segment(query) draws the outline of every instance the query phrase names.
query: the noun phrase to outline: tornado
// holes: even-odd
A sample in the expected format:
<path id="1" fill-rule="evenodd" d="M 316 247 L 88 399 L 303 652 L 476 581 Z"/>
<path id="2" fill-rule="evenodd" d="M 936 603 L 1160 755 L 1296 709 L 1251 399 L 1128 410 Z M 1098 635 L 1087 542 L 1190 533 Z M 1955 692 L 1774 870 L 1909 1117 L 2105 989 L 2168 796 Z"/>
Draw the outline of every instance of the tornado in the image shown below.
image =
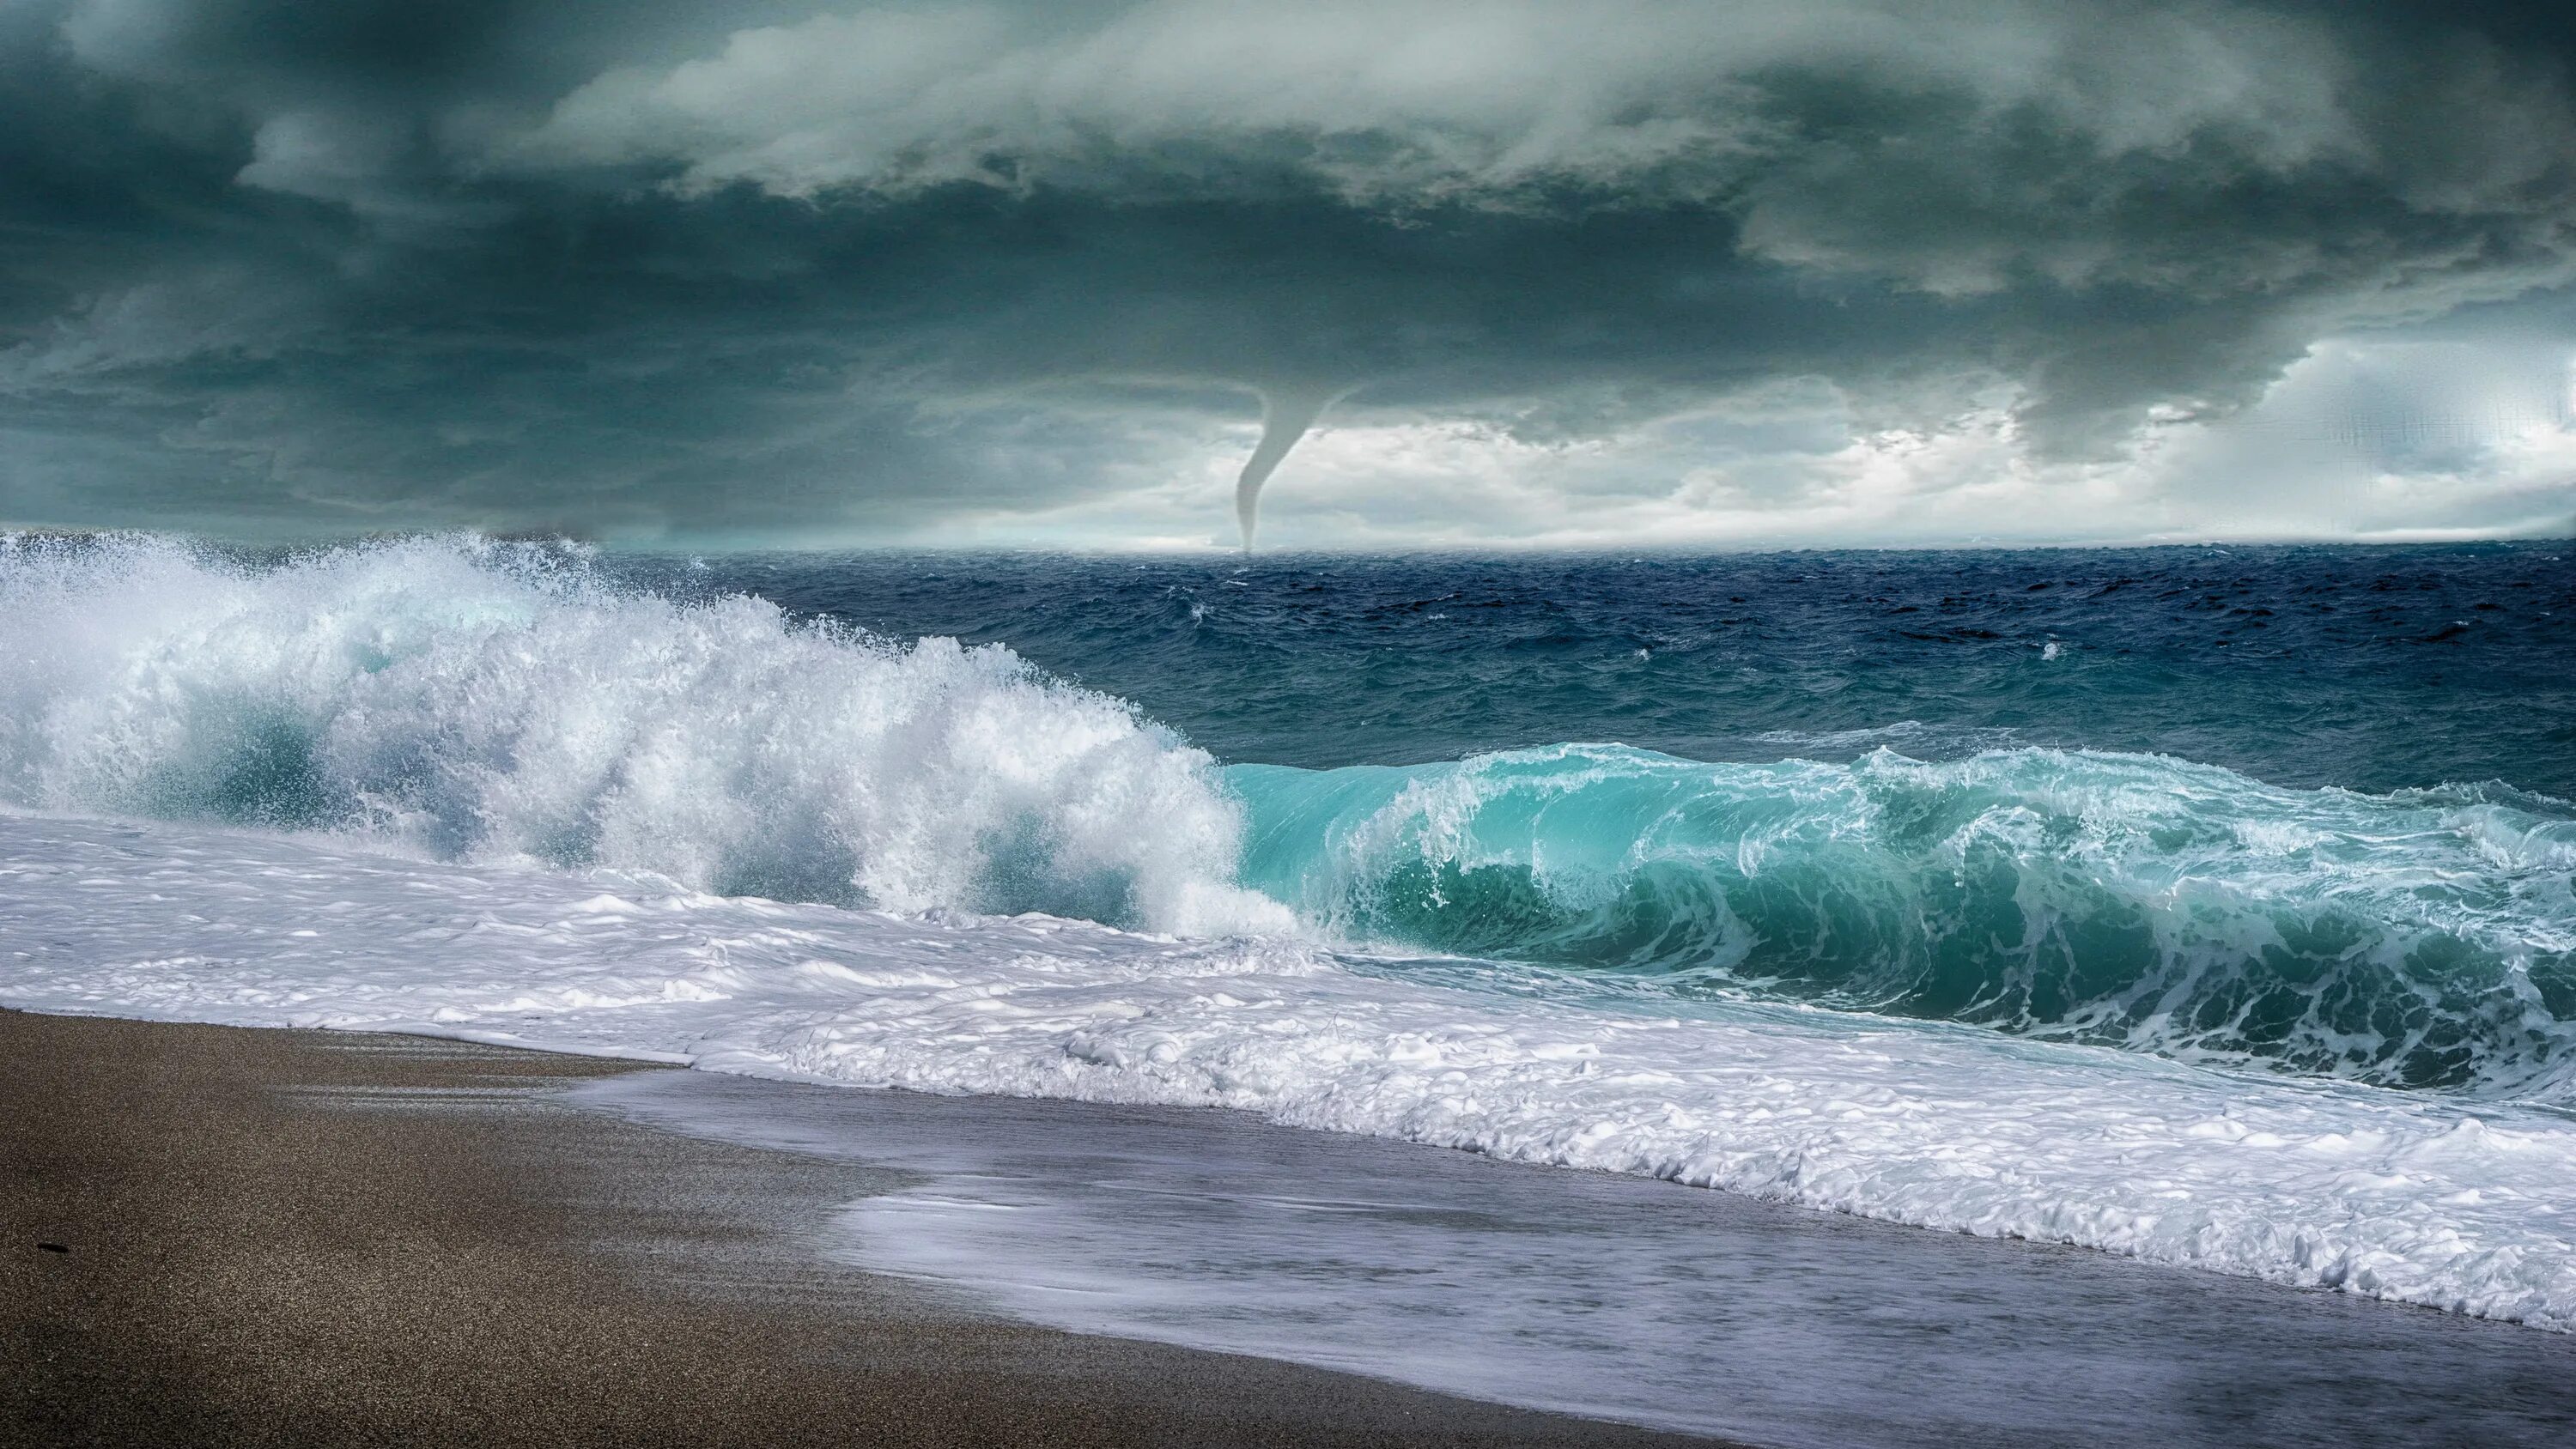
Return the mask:
<path id="1" fill-rule="evenodd" d="M 1341 393 L 1322 388 L 1276 387 L 1263 390 L 1264 415 L 1262 436 L 1240 473 L 1236 489 L 1236 506 L 1244 551 L 1249 552 L 1253 547 L 1261 490 L 1283 459 Z"/>

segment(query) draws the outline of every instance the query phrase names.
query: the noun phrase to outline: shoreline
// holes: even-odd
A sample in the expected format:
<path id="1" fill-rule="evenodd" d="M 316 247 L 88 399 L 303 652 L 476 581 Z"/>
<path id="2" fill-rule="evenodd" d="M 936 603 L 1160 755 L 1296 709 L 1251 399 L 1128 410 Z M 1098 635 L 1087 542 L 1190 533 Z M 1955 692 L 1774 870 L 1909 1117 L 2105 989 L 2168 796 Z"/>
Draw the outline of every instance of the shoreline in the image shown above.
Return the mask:
<path id="1" fill-rule="evenodd" d="M 2045 1244 L 1947 1234 L 1616 1174 L 1563 1171 L 1200 1109 L 849 1090 L 419 1034 L 157 1022 L 0 1009 L 0 1210 L 14 1248 L 0 1255 L 0 1438 L 50 1443 L 1335 1444 L 2113 1444 L 2141 1449 L 2194 1445 L 2555 1444 L 2576 1408 L 2576 1340 L 2556 1333 Z"/>
<path id="2" fill-rule="evenodd" d="M 1673 1445 L 1713 1440 L 1519 1409 L 1283 1362 L 1028 1326 L 983 1313 L 922 1285 L 817 1259 L 798 1238 L 801 1217 L 895 1185 L 886 1171 L 660 1132 L 561 1100 L 579 1082 L 670 1067 L 419 1037 L 166 1023 L 0 1011 L 0 1050 L 9 1064 L 0 1129 L 0 1203 L 10 1228 L 0 1271 L 0 1426 L 28 1443 L 375 1443 L 1380 1444 Z"/>

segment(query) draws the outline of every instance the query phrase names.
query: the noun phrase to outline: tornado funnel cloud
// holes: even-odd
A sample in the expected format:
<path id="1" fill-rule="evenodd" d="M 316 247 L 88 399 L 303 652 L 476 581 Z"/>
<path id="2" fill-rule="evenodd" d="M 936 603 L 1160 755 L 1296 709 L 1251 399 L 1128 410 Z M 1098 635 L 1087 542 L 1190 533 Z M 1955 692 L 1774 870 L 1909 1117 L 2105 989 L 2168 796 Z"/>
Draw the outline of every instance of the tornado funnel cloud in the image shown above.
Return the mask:
<path id="1" fill-rule="evenodd" d="M 1253 547 L 1261 490 L 1281 462 L 1339 394 L 1333 391 L 1282 388 L 1263 391 L 1264 419 L 1262 436 L 1240 473 L 1236 489 L 1236 506 L 1243 547 L 1248 552 Z"/>

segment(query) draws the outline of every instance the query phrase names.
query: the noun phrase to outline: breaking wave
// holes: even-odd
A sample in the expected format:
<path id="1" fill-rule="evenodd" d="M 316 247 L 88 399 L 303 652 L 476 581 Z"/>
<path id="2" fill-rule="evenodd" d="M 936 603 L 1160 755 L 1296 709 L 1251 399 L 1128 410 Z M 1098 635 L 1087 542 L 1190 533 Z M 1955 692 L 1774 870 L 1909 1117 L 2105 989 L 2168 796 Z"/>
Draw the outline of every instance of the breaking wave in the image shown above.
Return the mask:
<path id="1" fill-rule="evenodd" d="M 12 540 L 0 566 L 0 806 L 321 832 L 439 860 L 650 870 L 704 891 L 899 911 L 1039 912 L 1185 936 L 1299 933 L 1391 957 L 1372 966 L 1506 987 L 1654 997 L 1754 996 L 2417 1088 L 2563 1096 L 2576 1034 L 2576 809 L 2496 784 L 2377 795 L 2273 787 L 2222 768 L 2164 757 L 2013 748 L 1930 764 L 1881 750 L 1851 763 L 1706 764 L 1611 745 L 1556 745 L 1418 767 L 1224 767 L 1118 700 L 1048 679 L 1002 648 L 896 641 L 790 618 L 758 598 L 676 599 L 612 583 L 576 549 L 456 538 L 390 542 L 251 562 L 155 539 Z"/>
<path id="2" fill-rule="evenodd" d="M 2564 1086 L 2576 1052 L 2576 810 L 2499 784 L 2375 795 L 2272 787 L 2222 768 L 2163 757 L 2020 749 L 1931 764 L 1880 751 L 1852 763 L 1707 764 L 1611 746 L 1558 745 L 1412 769 L 1235 768 L 1228 777 L 1254 804 L 1244 880 L 1342 935 L 1578 968 L 1647 994 L 1751 993 L 1839 1008 L 1975 1023 L 2058 1039 L 2260 1063 L 2396 1086 L 2528 1091 Z"/>
<path id="3" fill-rule="evenodd" d="M 18 540 L 0 558 L 0 802 L 27 808 L 343 833 L 440 859 L 649 869 L 711 892 L 920 910 L 1042 911 L 1189 934 L 1286 927 L 1283 912 L 1228 882 L 1241 824 L 1207 757 L 1115 700 L 1047 680 L 1005 650 L 931 639 L 906 646 L 839 628 L 791 623 L 773 604 L 741 596 L 687 603 L 611 586 L 576 550 L 452 537 L 346 548 L 254 565 L 156 539 Z"/>

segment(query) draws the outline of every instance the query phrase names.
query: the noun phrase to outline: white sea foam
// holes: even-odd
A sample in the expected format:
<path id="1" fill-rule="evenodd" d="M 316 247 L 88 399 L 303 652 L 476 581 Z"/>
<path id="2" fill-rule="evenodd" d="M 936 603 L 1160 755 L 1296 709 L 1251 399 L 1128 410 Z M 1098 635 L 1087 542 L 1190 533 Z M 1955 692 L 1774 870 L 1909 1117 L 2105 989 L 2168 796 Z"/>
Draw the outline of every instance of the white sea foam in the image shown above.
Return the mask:
<path id="1" fill-rule="evenodd" d="M 931 638 L 908 646 L 786 621 L 773 604 L 739 596 L 690 605 L 610 587 L 562 551 L 454 537 L 334 550 L 270 568 L 241 567 L 158 539 L 0 545 L 0 805 L 328 830 L 436 858 L 645 868 L 708 890 L 836 900 L 900 910 L 1037 908 L 1172 931 L 1284 928 L 1284 911 L 1229 881 L 1241 823 L 1205 756 L 1114 700 L 1039 677 L 1008 651 Z"/>
<path id="2" fill-rule="evenodd" d="M 0 1000 L 21 1007 L 261 1024 L 395 1028 L 687 1060 L 703 1067 L 837 1083 L 1244 1108 L 1285 1123 L 1464 1147 L 1518 1160 L 1644 1174 L 1937 1228 L 2061 1241 L 2288 1283 L 2314 1284 L 2563 1330 L 2576 1329 L 2576 1124 L 2539 1112 L 2340 1084 L 2248 1078 L 2117 1051 L 2023 1041 L 1969 1028 L 1791 1008 L 1713 1004 L 1670 1016 L 1444 988 L 1274 940 L 1185 941 L 1042 917 L 903 916 L 708 895 L 645 873 L 432 863 L 360 854 L 322 842 L 194 827 L 0 815 Z"/>

